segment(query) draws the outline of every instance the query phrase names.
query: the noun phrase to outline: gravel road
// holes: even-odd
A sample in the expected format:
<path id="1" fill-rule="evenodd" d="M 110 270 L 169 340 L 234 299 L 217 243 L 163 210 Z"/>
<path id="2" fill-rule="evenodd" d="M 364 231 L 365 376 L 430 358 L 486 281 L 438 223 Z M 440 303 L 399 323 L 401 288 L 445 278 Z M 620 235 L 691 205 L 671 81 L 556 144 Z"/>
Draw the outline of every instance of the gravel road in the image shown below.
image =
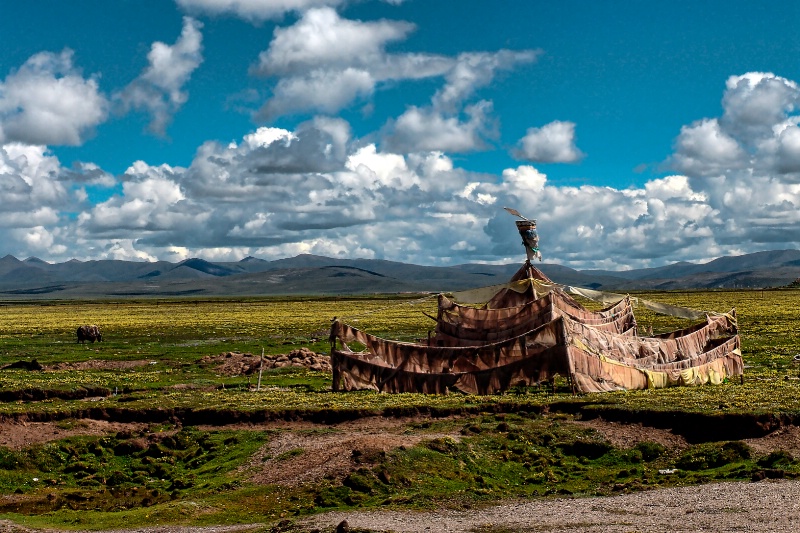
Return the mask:
<path id="1" fill-rule="evenodd" d="M 347 520 L 350 527 L 383 532 L 411 533 L 544 532 L 573 533 L 690 532 L 800 532 L 800 481 L 766 480 L 755 483 L 729 482 L 699 486 L 661 489 L 612 497 L 566 498 L 512 502 L 465 511 L 446 510 L 427 512 L 394 511 L 344 512 L 330 512 L 306 518 L 298 522 L 293 532 L 315 530 L 330 531 L 343 520 Z M 265 529 L 263 523 L 229 527 L 213 526 L 207 527 L 161 526 L 116 531 L 112 533 L 217 533 Z M 40 531 L 21 527 L 8 521 L 0 520 L 0 533 L 29 533 Z"/>
<path id="2" fill-rule="evenodd" d="M 375 512 L 327 513 L 306 519 L 303 523 L 310 530 L 315 527 L 329 528 L 346 519 L 351 528 L 366 528 L 378 531 L 392 531 L 407 533 L 445 533 L 487 531 L 509 532 L 610 533 L 651 532 L 724 532 L 739 531 L 762 532 L 800 532 L 800 481 L 781 480 L 752 483 L 730 482 L 699 486 L 662 489 L 604 498 L 565 498 L 516 502 L 467 511 L 411 512 Z"/>

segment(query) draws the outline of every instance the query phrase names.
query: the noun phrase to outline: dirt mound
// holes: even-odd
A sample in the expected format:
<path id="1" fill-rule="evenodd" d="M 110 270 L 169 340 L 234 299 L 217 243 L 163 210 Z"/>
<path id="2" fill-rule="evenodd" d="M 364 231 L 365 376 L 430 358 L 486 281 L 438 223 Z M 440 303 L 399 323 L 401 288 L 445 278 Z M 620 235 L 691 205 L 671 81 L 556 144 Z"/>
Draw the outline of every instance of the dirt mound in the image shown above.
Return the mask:
<path id="1" fill-rule="evenodd" d="M 764 454 L 780 450 L 790 453 L 794 457 L 800 457 L 800 428 L 796 426 L 785 426 L 761 438 L 749 439 L 745 439 L 744 442 L 751 446 L 757 453 Z"/>
<path id="2" fill-rule="evenodd" d="M 369 420 L 344 423 L 336 427 L 316 427 L 293 430 L 289 429 L 278 433 L 245 464 L 239 470 L 247 473 L 251 482 L 258 484 L 275 484 L 287 486 L 295 486 L 319 481 L 325 478 L 341 478 L 360 467 L 380 461 L 387 452 L 402 446 L 413 446 L 424 440 L 445 437 L 460 439 L 460 433 L 421 432 L 408 434 L 408 420 L 373 418 Z"/>
<path id="3" fill-rule="evenodd" d="M 0 446 L 16 449 L 21 449 L 36 444 L 53 441 L 70 437 L 94 435 L 98 436 L 115 434 L 120 431 L 140 431 L 148 426 L 143 423 L 123 423 L 89 419 L 56 421 L 54 422 L 0 421 Z"/>
<path id="4" fill-rule="evenodd" d="M 315 371 L 332 372 L 330 359 L 327 355 L 318 354 L 307 348 L 303 347 L 292 351 L 287 354 L 268 355 L 263 358 L 263 370 L 287 367 L 304 367 Z M 233 352 L 228 352 L 213 356 L 206 356 L 200 359 L 200 364 L 206 366 L 214 365 L 215 371 L 221 374 L 232 376 L 257 374 L 261 364 L 260 356 L 249 353 Z"/>
<path id="5" fill-rule="evenodd" d="M 126 361 L 104 360 L 98 360 L 94 359 L 80 362 L 63 362 L 43 366 L 44 371 L 76 370 L 122 370 L 140 367 L 156 363 L 155 361 L 145 360 L 132 360 Z"/>
<path id="6" fill-rule="evenodd" d="M 675 434 L 670 430 L 654 428 L 640 423 L 631 424 L 604 420 L 600 418 L 586 421 L 576 421 L 570 422 L 579 426 L 594 429 L 613 445 L 622 448 L 631 448 L 642 442 L 655 442 L 669 448 L 684 449 L 689 446 L 685 438 Z"/>

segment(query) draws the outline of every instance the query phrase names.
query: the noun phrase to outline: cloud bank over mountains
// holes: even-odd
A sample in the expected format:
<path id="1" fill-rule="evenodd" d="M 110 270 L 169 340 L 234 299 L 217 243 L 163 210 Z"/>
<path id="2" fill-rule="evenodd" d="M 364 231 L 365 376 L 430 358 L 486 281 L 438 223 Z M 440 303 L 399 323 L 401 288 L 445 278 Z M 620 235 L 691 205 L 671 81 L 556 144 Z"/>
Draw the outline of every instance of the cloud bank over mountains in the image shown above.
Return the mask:
<path id="1" fill-rule="evenodd" d="M 250 255 L 271 259 L 307 253 L 338 257 L 380 258 L 424 264 L 519 261 L 524 257 L 512 219 L 501 207 L 509 205 L 538 220 L 544 259 L 578 268 L 640 267 L 783 247 L 798 248 L 800 215 L 800 89 L 796 82 L 768 72 L 740 73 L 720 82 L 722 113 L 715 117 L 699 117 L 676 132 L 670 156 L 662 163 L 665 176 L 630 188 L 552 183 L 538 164 L 575 163 L 591 155 L 580 150 L 581 124 L 567 119 L 531 125 L 515 146 L 495 146 L 502 123 L 494 113 L 495 81 L 537 62 L 546 49 L 471 51 L 452 56 L 390 50 L 417 30 L 407 20 L 348 20 L 337 11 L 344 0 L 284 0 L 277 2 L 214 0 L 177 0 L 187 15 L 173 45 L 154 41 L 147 56 L 147 67 L 124 87 L 103 87 L 101 73 L 84 73 L 71 50 L 41 51 L 0 80 L 0 237 L 6 253 L 58 261 L 69 259 L 182 259 L 237 260 Z M 277 27 L 267 48 L 252 60 L 250 74 L 271 88 L 270 96 L 258 105 L 257 126 L 234 142 L 210 139 L 199 147 L 188 167 L 166 162 L 131 161 L 125 173 L 114 176 L 88 160 L 65 167 L 49 147 L 84 144 L 114 113 L 145 112 L 151 133 L 168 136 L 170 122 L 192 96 L 186 85 L 203 64 L 203 23 L 196 17 L 228 14 L 250 23 L 283 17 L 296 12 L 296 20 Z M 411 104 L 369 135 L 356 136 L 341 112 L 366 107 L 376 94 L 423 81 L 433 87 L 428 104 Z M 459 167 L 459 154 L 490 149 L 506 149 L 519 163 L 491 174 Z M 300 117 L 293 127 L 274 127 L 276 118 Z M 104 191 L 103 200 L 92 200 L 96 191 Z"/>

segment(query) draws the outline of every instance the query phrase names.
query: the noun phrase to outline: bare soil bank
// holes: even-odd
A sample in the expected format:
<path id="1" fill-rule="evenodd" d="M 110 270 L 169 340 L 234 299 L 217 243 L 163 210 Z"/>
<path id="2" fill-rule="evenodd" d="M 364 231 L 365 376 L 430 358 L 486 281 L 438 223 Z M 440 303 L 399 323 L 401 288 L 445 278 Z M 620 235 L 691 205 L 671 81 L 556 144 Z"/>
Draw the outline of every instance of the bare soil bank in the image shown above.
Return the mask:
<path id="1" fill-rule="evenodd" d="M 800 531 L 800 481 L 767 480 L 756 483 L 737 482 L 654 490 L 603 498 L 560 498 L 510 502 L 470 509 L 423 512 L 404 511 L 336 512 L 317 515 L 278 530 L 292 532 L 331 531 L 344 519 L 351 527 L 384 532 L 525 532 L 738 531 Z M 245 467 L 253 482 L 286 485 L 316 481 L 330 475 L 344 475 L 353 468 L 349 461 L 340 461 L 356 448 L 364 453 L 386 451 L 401 445 L 412 445 L 424 438 L 436 438 L 438 434 L 409 434 L 404 431 L 415 418 L 371 417 L 338 424 L 334 432 L 327 430 L 330 426 L 310 423 L 277 421 L 260 424 L 240 424 L 229 426 L 244 429 L 281 429 L 290 431 L 279 433 Z M 142 427 L 138 424 L 85 420 L 68 427 L 51 422 L 30 422 L 8 421 L 0 423 L 0 445 L 15 448 L 81 434 L 108 434 Z M 631 447 L 642 441 L 658 442 L 670 448 L 688 447 L 687 439 L 666 429 L 594 419 L 588 421 L 568 422 L 593 428 L 616 446 Z M 785 426 L 765 436 L 746 440 L 747 444 L 762 453 L 781 449 L 800 456 L 800 427 Z M 262 523 L 230 527 L 200 527 L 164 526 L 120 532 L 208 533 L 252 530 L 269 531 L 271 527 Z M 291 458 L 279 471 L 267 458 L 298 447 L 310 451 Z M 27 533 L 37 531 L 0 520 L 0 533 Z"/>
<path id="2" fill-rule="evenodd" d="M 449 408 L 411 407 L 385 409 L 379 412 L 368 409 L 275 410 L 241 411 L 233 409 L 179 408 L 140 408 L 91 406 L 87 403 L 86 407 L 79 407 L 61 411 L 41 412 L 23 412 L 0 417 L 0 422 L 53 422 L 66 419 L 88 419 L 110 422 L 155 424 L 169 422 L 191 425 L 229 426 L 233 424 L 263 424 L 285 422 L 305 422 L 330 425 L 359 420 L 373 420 L 380 417 L 391 418 L 425 417 L 440 418 L 481 414 L 491 410 L 494 414 L 536 411 L 536 407 L 511 403 Z M 576 414 L 578 418 L 588 421 L 597 419 L 629 425 L 645 425 L 653 429 L 668 430 L 692 443 L 760 438 L 782 429 L 800 426 L 800 415 L 785 413 L 771 414 L 728 413 L 712 414 L 663 411 L 646 412 L 609 408 L 597 409 L 595 404 L 578 402 L 543 405 L 539 412 Z M 52 396 L 46 391 L 19 391 L 24 396 L 15 400 L 41 399 Z M 79 389 L 82 398 L 103 397 L 102 391 Z M 0 401 L 10 401 L 1 397 Z"/>

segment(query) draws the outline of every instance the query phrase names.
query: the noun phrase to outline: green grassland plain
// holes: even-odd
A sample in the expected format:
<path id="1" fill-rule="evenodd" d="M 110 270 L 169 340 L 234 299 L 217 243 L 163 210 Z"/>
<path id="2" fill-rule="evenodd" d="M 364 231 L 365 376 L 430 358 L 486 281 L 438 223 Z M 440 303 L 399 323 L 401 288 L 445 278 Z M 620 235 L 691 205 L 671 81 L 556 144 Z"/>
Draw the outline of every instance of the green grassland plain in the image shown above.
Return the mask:
<path id="1" fill-rule="evenodd" d="M 30 525 L 69 528 L 101 528 L 160 523 L 273 523 L 324 509 L 362 507 L 459 506 L 511 497 L 537 497 L 555 494 L 604 494 L 659 486 L 768 475 L 794 478 L 800 465 L 791 454 L 779 451 L 759 456 L 739 440 L 755 429 L 794 422 L 800 415 L 798 302 L 800 290 L 759 291 L 699 291 L 634 294 L 650 300 L 714 312 L 737 310 L 746 368 L 744 380 L 710 386 L 572 396 L 566 387 L 518 390 L 494 396 L 346 393 L 330 393 L 330 374 L 297 368 L 266 371 L 259 391 L 255 391 L 253 376 L 224 376 L 201 358 L 231 352 L 278 354 L 302 347 L 327 353 L 329 320 L 337 316 L 377 335 L 404 340 L 424 338 L 434 323 L 422 313 L 435 314 L 436 299 L 422 295 L 352 298 L 308 298 L 14 302 L 0 304 L 0 367 L 35 360 L 46 370 L 0 369 L 0 419 L 5 425 L 38 421 L 78 428 L 87 418 L 140 422 L 138 429 L 100 436 L 80 435 L 13 449 L 0 446 L 0 516 Z M 225 421 L 256 423 L 299 420 L 317 424 L 315 431 L 338 432 L 337 422 L 377 416 L 408 417 L 404 433 L 431 437 L 376 455 L 353 449 L 351 472 L 292 486 L 251 482 L 252 459 L 281 433 L 304 429 L 232 426 Z M 690 448 L 672 451 L 652 441 L 617 449 L 594 432 L 568 423 L 571 419 L 596 416 L 633 422 L 720 428 L 723 439 L 705 438 L 697 428 Z M 638 324 L 658 332 L 685 327 L 687 321 L 653 314 L 641 307 L 636 311 Z M 88 361 L 146 361 L 126 368 L 56 369 L 59 364 Z M 80 324 L 97 324 L 103 330 L 103 343 L 77 344 L 75 330 Z M 306 453 L 300 446 L 270 459 L 272 467 Z M 200 427 L 200 421 L 213 421 L 219 428 Z"/>

